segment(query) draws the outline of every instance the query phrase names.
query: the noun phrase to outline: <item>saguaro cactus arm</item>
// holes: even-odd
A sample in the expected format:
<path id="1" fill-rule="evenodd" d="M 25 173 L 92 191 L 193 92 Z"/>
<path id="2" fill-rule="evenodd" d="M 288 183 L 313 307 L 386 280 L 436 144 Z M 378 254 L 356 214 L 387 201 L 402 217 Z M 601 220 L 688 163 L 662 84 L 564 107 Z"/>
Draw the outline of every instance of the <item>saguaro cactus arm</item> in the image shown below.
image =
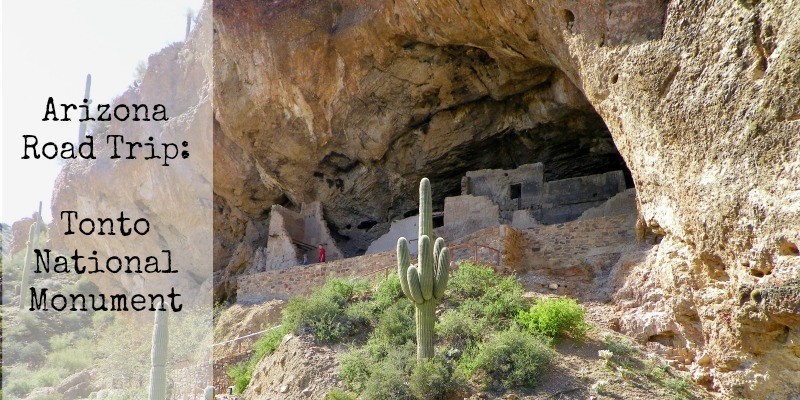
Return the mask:
<path id="1" fill-rule="evenodd" d="M 433 256 L 433 252 L 430 239 L 428 236 L 422 236 L 419 238 L 418 259 L 418 263 L 420 287 L 424 300 L 430 300 L 433 296 L 434 265 Z"/>
<path id="2" fill-rule="evenodd" d="M 436 300 L 440 300 L 445 292 L 449 276 L 449 270 L 450 258 L 449 249 L 446 247 L 442 247 L 438 256 L 437 259 L 434 283 L 434 291 L 433 295 Z"/>
<path id="3" fill-rule="evenodd" d="M 408 246 L 408 241 L 403 236 L 398 240 L 397 249 L 398 271 L 398 275 L 403 293 L 407 298 L 411 298 L 411 294 L 410 294 L 407 275 L 410 264 L 410 254 Z"/>
<path id="4" fill-rule="evenodd" d="M 425 301 L 423 294 L 420 288 L 421 285 L 420 282 L 419 274 L 417 270 L 417 266 L 411 266 L 407 272 L 407 278 L 409 289 L 409 299 L 415 303 L 420 304 Z"/>

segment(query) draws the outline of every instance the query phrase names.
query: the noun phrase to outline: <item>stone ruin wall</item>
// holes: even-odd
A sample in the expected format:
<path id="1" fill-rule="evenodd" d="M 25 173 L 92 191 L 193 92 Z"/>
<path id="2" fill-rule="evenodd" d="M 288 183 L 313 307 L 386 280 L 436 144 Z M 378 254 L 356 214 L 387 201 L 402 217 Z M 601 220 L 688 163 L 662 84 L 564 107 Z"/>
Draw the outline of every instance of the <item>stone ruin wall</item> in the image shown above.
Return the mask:
<path id="1" fill-rule="evenodd" d="M 277 299 L 285 300 L 292 297 L 306 295 L 314 288 L 322 286 L 328 277 L 347 278 L 362 276 L 378 271 L 378 273 L 370 276 L 384 276 L 387 272 L 382 270 L 388 267 L 390 273 L 396 272 L 396 260 L 395 249 L 378 253 L 356 257 L 340 259 L 328 262 L 268 271 L 240 276 L 237 281 L 237 302 L 248 304 L 257 303 Z M 504 227 L 495 226 L 455 240 L 447 240 L 448 247 L 454 247 L 464 243 L 475 243 L 503 251 L 503 233 Z M 490 263 L 494 261 L 496 257 L 495 252 L 483 249 L 479 251 L 479 261 Z M 470 257 L 475 251 L 463 249 L 455 249 L 452 260 L 456 261 Z"/>
<path id="2" fill-rule="evenodd" d="M 624 173 L 618 171 L 546 182 L 544 178 L 544 167 L 542 163 L 524 164 L 514 170 L 487 169 L 467 172 L 461 183 L 462 195 L 444 198 L 444 225 L 436 229 L 436 234 L 443 237 L 458 238 L 479 230 L 505 223 L 519 229 L 527 229 L 543 224 L 561 223 L 580 218 L 584 212 L 603 205 L 609 200 L 626 191 Z M 372 254 L 393 249 L 398 237 L 406 237 L 413 246 L 417 236 L 417 216 L 391 222 L 390 231 L 372 242 L 366 254 Z M 635 190 L 631 189 L 633 198 L 618 201 L 621 206 L 605 206 L 625 209 L 620 210 L 596 211 L 595 215 L 616 215 L 629 212 L 631 203 L 635 213 Z M 518 196 L 512 195 L 512 185 L 517 185 Z"/>
<path id="3" fill-rule="evenodd" d="M 560 280 L 562 294 L 575 294 L 577 290 L 586 292 L 598 280 L 610 280 L 612 266 L 619 261 L 625 251 L 637 247 L 635 235 L 635 214 L 630 214 L 574 221 L 556 225 L 544 225 L 528 230 L 513 230 L 523 235 L 522 264 L 526 267 L 521 270 L 505 262 L 508 250 L 507 239 L 513 227 L 502 225 L 486 228 L 456 239 L 445 236 L 448 246 L 453 249 L 453 261 L 474 258 L 475 247 L 461 247 L 462 243 L 486 247 L 478 247 L 478 261 L 493 265 L 499 256 L 500 264 L 495 267 L 499 272 L 541 277 L 544 281 L 533 280 L 527 283 L 534 284 L 545 283 Z M 322 286 L 328 277 L 345 278 L 361 276 L 377 271 L 373 276 L 384 276 L 387 272 L 382 270 L 388 267 L 388 273 L 395 273 L 396 259 L 394 250 L 374 254 L 337 260 L 325 263 L 275 270 L 238 277 L 237 303 L 255 303 L 276 299 L 286 299 L 307 294 L 314 288 Z"/>
<path id="4" fill-rule="evenodd" d="M 278 205 L 273 205 L 271 209 L 269 232 L 265 251 L 259 252 L 259 256 L 254 259 L 255 270 L 260 272 L 288 268 L 299 265 L 302 261 L 303 253 L 307 256 L 309 264 L 317 261 L 318 244 L 323 244 L 326 251 L 326 259 L 331 260 L 343 259 L 343 255 L 336 245 L 323 219 L 322 208 L 319 202 L 302 205 L 299 213 Z"/>
<path id="5" fill-rule="evenodd" d="M 528 210 L 530 217 L 544 224 L 560 223 L 576 219 L 586 210 L 597 206 L 626 189 L 625 177 L 622 171 L 614 171 L 605 173 L 551 181 L 544 181 L 544 167 L 542 163 L 524 165 L 512 170 L 488 169 L 468 172 L 462 180 L 462 195 L 486 196 L 499 206 L 501 223 L 512 223 L 514 213 L 519 210 Z"/>
<path id="6" fill-rule="evenodd" d="M 268 271 L 239 277 L 237 281 L 237 302 L 247 304 L 258 303 L 275 299 L 287 300 L 292 297 L 307 295 L 314 288 L 322 286 L 329 277 L 344 278 L 359 276 L 393 265 L 397 256 L 391 251 L 369 255 L 343 259 L 327 262 Z"/>

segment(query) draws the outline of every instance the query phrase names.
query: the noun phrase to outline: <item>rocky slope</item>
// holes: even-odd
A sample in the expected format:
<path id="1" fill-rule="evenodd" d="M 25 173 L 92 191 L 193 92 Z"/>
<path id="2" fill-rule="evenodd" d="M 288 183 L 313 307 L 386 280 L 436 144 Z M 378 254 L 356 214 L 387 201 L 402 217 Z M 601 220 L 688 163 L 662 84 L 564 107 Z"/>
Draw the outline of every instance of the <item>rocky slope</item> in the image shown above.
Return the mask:
<path id="1" fill-rule="evenodd" d="M 340 385 L 338 380 L 339 364 L 336 358 L 336 352 L 328 346 L 317 344 L 312 338 L 290 334 L 285 336 L 282 343 L 276 352 L 265 358 L 258 364 L 254 371 L 251 383 L 243 394 L 243 398 L 248 399 L 279 398 L 288 400 L 297 399 L 323 399 L 332 388 Z"/>
<path id="2" fill-rule="evenodd" d="M 328 222 L 346 251 L 358 253 L 370 239 L 387 230 L 389 221 L 413 209 L 413 181 L 426 174 L 441 186 L 435 191 L 443 195 L 456 191 L 458 178 L 465 170 L 543 161 L 554 178 L 627 166 L 636 185 L 644 228 L 664 238 L 660 246 L 616 300 L 625 307 L 654 315 L 645 340 L 671 334 L 698 349 L 685 360 L 701 370 L 703 379 L 726 393 L 758 398 L 797 394 L 800 363 L 796 276 L 800 267 L 800 151 L 795 140 L 800 137 L 799 2 L 721 1 L 584 1 L 504 2 L 497 0 L 328 2 L 292 0 L 215 2 L 215 264 L 221 278 L 245 271 L 253 251 L 264 244 L 269 208 L 273 203 L 293 207 L 312 200 L 322 200 Z"/>
<path id="3" fill-rule="evenodd" d="M 212 168 L 212 57 L 210 8 L 206 7 L 206 12 L 200 14 L 192 31 L 185 42 L 173 43 L 148 58 L 146 70 L 140 82 L 135 82 L 113 101 L 113 105 L 145 104 L 153 111 L 157 103 L 165 106 L 168 122 L 113 119 L 105 125 L 92 125 L 87 133 L 94 137 L 94 160 L 68 160 L 56 180 L 51 209 L 53 221 L 48 247 L 58 251 L 72 253 L 77 249 L 85 256 L 96 250 L 102 267 L 106 257 L 136 255 L 142 257 L 157 256 L 163 269 L 165 262 L 162 250 L 173 250 L 173 268 L 182 273 L 162 275 L 152 274 L 146 279 L 139 274 L 95 274 L 90 277 L 107 292 L 168 293 L 173 286 L 187 303 L 196 303 L 206 307 L 212 300 L 203 294 L 211 293 L 211 268 Z M 145 235 L 134 235 L 129 239 L 117 234 L 113 237 L 99 234 L 99 223 L 93 235 L 63 235 L 67 230 L 67 221 L 60 213 L 67 210 L 76 211 L 80 219 L 119 218 L 122 211 L 129 220 L 126 230 L 137 218 L 147 218 L 151 230 Z M 175 160 L 167 167 L 158 160 L 146 161 L 148 145 L 154 144 L 157 157 L 163 143 L 187 144 L 188 158 Z M 135 160 L 128 159 L 128 145 L 120 144 L 120 157 L 112 158 L 113 147 L 108 144 L 109 135 L 123 135 L 126 142 L 145 143 L 138 147 Z M 121 230 L 119 223 L 115 222 L 117 233 Z"/>

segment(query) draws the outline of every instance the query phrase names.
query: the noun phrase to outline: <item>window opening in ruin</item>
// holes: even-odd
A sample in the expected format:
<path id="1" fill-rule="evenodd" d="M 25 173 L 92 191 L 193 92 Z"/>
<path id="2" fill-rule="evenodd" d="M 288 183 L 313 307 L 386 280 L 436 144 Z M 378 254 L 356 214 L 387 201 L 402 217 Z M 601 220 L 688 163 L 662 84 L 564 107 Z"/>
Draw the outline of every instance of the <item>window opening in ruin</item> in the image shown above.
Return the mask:
<path id="1" fill-rule="evenodd" d="M 432 218 L 433 228 L 436 228 L 444 226 L 444 214 L 442 213 L 438 215 L 433 215 Z"/>
<path id="2" fill-rule="evenodd" d="M 510 198 L 513 199 L 519 199 L 521 196 L 521 184 L 511 184 L 510 187 Z"/>

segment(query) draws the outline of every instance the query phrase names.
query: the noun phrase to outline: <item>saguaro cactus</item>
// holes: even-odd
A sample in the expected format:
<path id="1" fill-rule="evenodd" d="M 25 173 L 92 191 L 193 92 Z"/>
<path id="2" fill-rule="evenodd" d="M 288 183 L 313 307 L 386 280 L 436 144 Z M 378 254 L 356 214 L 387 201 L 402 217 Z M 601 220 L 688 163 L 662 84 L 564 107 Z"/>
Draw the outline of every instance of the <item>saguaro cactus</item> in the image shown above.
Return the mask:
<path id="1" fill-rule="evenodd" d="M 91 104 L 90 94 L 91 84 L 91 74 L 87 74 L 85 84 L 85 92 L 83 98 L 87 100 L 87 104 Z M 86 122 L 80 122 L 79 127 L 78 144 L 82 144 L 85 139 L 87 124 L 86 126 Z"/>
<path id="2" fill-rule="evenodd" d="M 166 366 L 168 346 L 168 319 L 165 308 L 164 310 L 160 303 L 155 313 L 152 343 L 151 360 L 150 381 L 148 391 L 148 400 L 165 400 L 167 396 L 167 381 Z"/>
<path id="3" fill-rule="evenodd" d="M 38 214 L 36 215 L 36 219 L 29 229 L 29 235 L 23 267 L 20 288 L 20 301 L 19 308 L 24 309 L 26 302 L 27 295 L 34 262 L 33 252 L 37 245 L 37 240 L 41 231 L 42 217 L 42 202 L 39 202 Z"/>
<path id="4" fill-rule="evenodd" d="M 19 307 L 21 310 L 25 308 L 26 299 L 30 278 L 31 266 L 33 259 L 33 251 L 35 246 L 34 242 L 35 238 L 36 222 L 30 226 L 26 252 L 22 272 L 20 288 L 20 303 Z"/>
<path id="5" fill-rule="evenodd" d="M 431 245 L 433 235 L 431 189 L 429 179 L 423 178 L 420 183 L 419 191 L 420 195 L 419 216 L 418 255 L 418 262 L 415 266 L 410 264 L 410 255 L 407 238 L 401 237 L 398 241 L 397 248 L 398 270 L 402 291 L 415 305 L 416 334 L 417 340 L 417 357 L 419 361 L 435 356 L 433 344 L 435 319 L 434 314 L 436 305 L 443 295 L 447 284 L 450 260 L 449 251 L 444 245 L 444 239 L 439 238 Z"/>

